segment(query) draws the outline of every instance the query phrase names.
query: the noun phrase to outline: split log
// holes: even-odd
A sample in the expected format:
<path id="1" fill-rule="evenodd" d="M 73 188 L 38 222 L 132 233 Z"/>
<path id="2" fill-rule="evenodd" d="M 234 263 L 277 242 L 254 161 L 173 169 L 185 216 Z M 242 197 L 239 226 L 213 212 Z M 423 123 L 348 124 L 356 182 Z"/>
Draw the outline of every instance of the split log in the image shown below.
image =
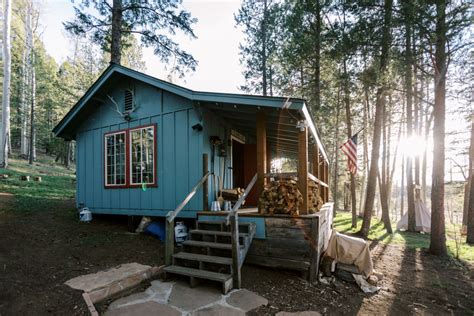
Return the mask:
<path id="1" fill-rule="evenodd" d="M 42 177 L 40 176 L 36 176 L 32 178 L 34 179 L 33 180 L 37 182 L 42 182 Z"/>
<path id="2" fill-rule="evenodd" d="M 298 187 L 298 183 L 294 177 L 289 179 L 282 179 L 269 182 L 262 193 L 259 200 L 261 208 L 268 214 L 279 214 L 298 215 L 303 205 L 303 197 Z M 323 203 L 319 193 L 319 186 L 312 180 L 308 180 L 308 213 L 311 214 L 319 211 Z"/>
<path id="3" fill-rule="evenodd" d="M 7 174 L 0 174 L 0 179 L 8 179 L 9 175 Z"/>
<path id="4" fill-rule="evenodd" d="M 223 189 L 221 192 L 223 199 L 229 201 L 237 201 L 243 194 L 245 190 L 241 188 L 235 188 L 233 189 Z"/>
<path id="5" fill-rule="evenodd" d="M 20 178 L 20 180 L 25 181 L 30 181 L 30 176 L 26 175 L 21 175 Z"/>

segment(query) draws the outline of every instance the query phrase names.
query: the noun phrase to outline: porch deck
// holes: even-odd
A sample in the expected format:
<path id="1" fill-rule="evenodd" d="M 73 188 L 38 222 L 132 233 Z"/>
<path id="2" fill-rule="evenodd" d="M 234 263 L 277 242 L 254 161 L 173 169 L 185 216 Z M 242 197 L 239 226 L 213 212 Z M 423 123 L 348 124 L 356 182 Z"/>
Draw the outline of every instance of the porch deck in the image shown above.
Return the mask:
<path id="1" fill-rule="evenodd" d="M 238 214 L 238 221 L 244 223 L 252 222 L 256 224 L 256 233 L 247 255 L 245 263 L 253 264 L 275 268 L 280 268 L 301 271 L 310 282 L 316 282 L 318 273 L 318 263 L 323 251 L 327 246 L 332 230 L 332 221 L 333 203 L 325 203 L 319 212 L 313 214 L 293 216 L 282 214 L 263 214 L 258 212 L 257 208 L 239 209 Z M 226 211 L 206 211 L 198 213 L 198 220 L 217 220 L 228 215 Z"/>

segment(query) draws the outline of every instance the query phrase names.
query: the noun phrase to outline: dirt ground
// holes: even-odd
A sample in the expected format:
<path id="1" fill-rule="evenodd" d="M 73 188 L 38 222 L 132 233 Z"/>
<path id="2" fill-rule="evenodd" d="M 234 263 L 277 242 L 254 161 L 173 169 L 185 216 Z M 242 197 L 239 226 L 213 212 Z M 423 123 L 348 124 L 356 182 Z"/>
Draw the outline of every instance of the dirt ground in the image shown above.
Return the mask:
<path id="1" fill-rule="evenodd" d="M 13 197 L 0 193 L 0 315 L 89 315 L 80 292 L 70 289 L 62 283 L 76 276 L 94 272 L 128 262 L 138 262 L 143 264 L 160 265 L 163 261 L 163 248 L 161 243 L 152 237 L 127 233 L 127 222 L 117 217 L 95 217 L 92 223 L 79 223 L 71 201 L 52 204 L 50 209 L 21 213 L 9 211 Z M 244 287 L 256 292 L 269 300 L 268 306 L 252 311 L 252 315 L 272 315 L 280 311 L 293 311 L 314 310 L 324 314 L 373 315 L 439 314 L 474 315 L 474 270 L 449 259 L 438 259 L 421 250 L 406 249 L 400 245 L 373 244 L 371 245 L 375 268 L 386 276 L 380 284 L 382 288 L 377 294 L 369 295 L 363 293 L 353 284 L 337 280 L 334 284 L 311 286 L 296 273 L 245 265 L 242 274 Z"/>

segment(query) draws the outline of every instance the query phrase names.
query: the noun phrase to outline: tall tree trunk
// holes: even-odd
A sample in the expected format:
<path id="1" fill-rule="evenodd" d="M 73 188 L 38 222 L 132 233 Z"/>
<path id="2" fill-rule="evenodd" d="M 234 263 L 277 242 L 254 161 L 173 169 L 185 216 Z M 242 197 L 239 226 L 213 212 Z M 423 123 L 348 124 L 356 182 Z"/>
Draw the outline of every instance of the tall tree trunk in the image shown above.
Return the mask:
<path id="1" fill-rule="evenodd" d="M 389 210 L 388 182 L 389 174 L 387 168 L 390 162 L 389 158 L 388 149 L 390 145 L 388 141 L 389 136 L 387 130 L 387 112 L 385 107 L 382 111 L 382 138 L 383 142 L 382 153 L 382 166 L 381 177 L 379 176 L 379 187 L 380 201 L 382 212 L 382 219 L 384 226 L 388 233 L 392 234 L 392 229 L 390 221 Z"/>
<path id="2" fill-rule="evenodd" d="M 71 160 L 71 141 L 66 141 L 66 151 L 64 165 L 67 168 L 69 168 Z"/>
<path id="3" fill-rule="evenodd" d="M 32 72 L 31 85 L 31 90 L 30 121 L 30 132 L 29 155 L 29 164 L 33 164 L 33 163 L 36 159 L 36 135 L 35 124 L 36 126 L 35 117 L 36 94 L 36 76 L 34 68 Z"/>
<path id="4" fill-rule="evenodd" d="M 333 167 L 334 173 L 333 199 L 334 201 L 334 216 L 336 215 L 338 203 L 338 188 L 339 174 L 338 176 L 339 168 L 339 151 L 338 147 L 339 141 L 339 127 L 340 105 L 340 92 L 341 90 L 339 86 L 339 88 L 336 106 L 336 121 L 334 149 L 335 156 L 334 169 Z"/>
<path id="5" fill-rule="evenodd" d="M 261 55 L 262 61 L 262 92 L 263 96 L 267 96 L 268 95 L 267 88 L 267 58 L 268 60 L 267 51 L 267 31 L 266 27 L 267 19 L 267 13 L 268 7 L 267 0 L 264 0 L 264 8 L 263 15 L 261 23 L 262 48 L 262 57 Z"/>
<path id="6" fill-rule="evenodd" d="M 27 98 L 27 92 L 29 87 L 28 84 L 28 76 L 27 72 L 28 68 L 27 61 L 27 48 L 23 53 L 22 64 L 21 68 L 20 89 L 21 89 L 20 94 L 19 114 L 20 120 L 20 155 L 25 158 L 28 156 L 27 132 L 28 103 Z"/>
<path id="7" fill-rule="evenodd" d="M 121 65 L 122 45 L 122 29 L 123 17 L 122 4 L 122 0 L 113 0 L 112 15 L 112 25 L 111 48 L 111 63 Z"/>
<path id="8" fill-rule="evenodd" d="M 407 128 L 407 136 L 409 140 L 412 139 L 413 133 L 413 113 L 412 104 L 413 96 L 412 75 L 413 61 L 411 40 L 412 38 L 411 31 L 412 33 L 412 5 L 410 0 L 404 0 L 403 6 L 405 17 L 405 78 L 406 100 Z M 413 170 L 413 159 L 412 155 L 406 155 L 406 180 L 408 216 L 408 226 L 407 230 L 413 232 L 416 230 L 415 204 L 414 199 Z"/>
<path id="9" fill-rule="evenodd" d="M 314 31 L 315 39 L 315 67 L 314 71 L 315 81 L 314 89 L 315 97 L 315 109 L 319 111 L 321 104 L 321 83 L 320 74 L 321 52 L 321 7 L 320 0 L 315 0 L 315 33 Z"/>
<path id="10" fill-rule="evenodd" d="M 364 129 L 363 134 L 363 159 L 364 171 L 362 180 L 363 188 L 360 193 L 360 201 L 359 216 L 362 217 L 363 213 L 365 199 L 365 195 L 367 186 L 367 174 L 369 169 L 368 150 L 368 145 L 369 125 L 368 127 L 370 109 L 369 88 L 368 83 L 364 83 L 364 95 L 365 103 L 363 109 L 363 125 Z"/>
<path id="11" fill-rule="evenodd" d="M 352 137 L 352 126 L 351 117 L 350 102 L 349 79 L 347 69 L 347 62 L 345 58 L 343 64 L 344 77 L 343 81 L 344 87 L 344 98 L 346 115 L 346 119 L 347 133 L 348 139 Z M 355 175 L 352 173 L 350 173 L 350 191 L 351 203 L 352 223 L 351 228 L 357 228 L 357 207 L 356 200 Z"/>
<path id="12" fill-rule="evenodd" d="M 380 149 L 382 121 L 382 117 L 385 106 L 386 91 L 388 87 L 384 77 L 386 72 L 389 60 L 389 52 L 391 44 L 391 29 L 392 7 L 392 0 L 384 0 L 384 21 L 381 48 L 379 75 L 380 86 L 377 90 L 376 101 L 376 105 L 374 123 L 373 142 L 370 165 L 369 174 L 367 184 L 366 200 L 364 210 L 364 214 L 363 223 L 359 234 L 366 238 L 367 238 L 369 230 L 374 202 L 376 187 L 376 182 L 378 171 L 378 164 Z"/>
<path id="13" fill-rule="evenodd" d="M 437 0 L 436 5 L 436 34 L 435 71 L 435 99 L 433 112 L 434 114 L 433 137 L 433 150 L 431 207 L 432 211 L 431 218 L 430 252 L 436 255 L 447 255 L 445 229 L 444 202 L 444 185 L 445 163 L 445 117 L 446 77 L 447 68 L 446 47 L 446 35 L 447 31 L 446 24 L 446 0 Z"/>
<path id="14" fill-rule="evenodd" d="M 474 115 L 471 115 L 471 134 L 469 154 L 469 180 L 467 186 L 470 190 L 465 190 L 468 192 L 467 196 L 468 204 L 466 215 L 466 231 L 467 235 L 466 242 L 470 244 L 474 244 L 474 187 L 473 183 L 474 179 L 474 169 L 473 171 L 474 165 Z M 463 224 L 464 222 L 464 215 L 463 217 Z"/>
<path id="15" fill-rule="evenodd" d="M 4 69 L 3 84 L 2 107 L 2 124 L 0 132 L 0 167 L 8 167 L 9 144 L 10 138 L 10 90 L 11 68 L 11 41 L 10 37 L 11 21 L 11 0 L 5 0 L 4 15 L 3 40 L 3 57 Z"/>

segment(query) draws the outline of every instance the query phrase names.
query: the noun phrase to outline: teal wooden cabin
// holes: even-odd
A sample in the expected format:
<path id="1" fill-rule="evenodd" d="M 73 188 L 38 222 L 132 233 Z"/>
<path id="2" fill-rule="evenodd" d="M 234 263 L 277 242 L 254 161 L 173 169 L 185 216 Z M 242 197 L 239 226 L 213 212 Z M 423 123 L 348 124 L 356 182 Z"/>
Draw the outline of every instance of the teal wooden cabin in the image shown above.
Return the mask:
<path id="1" fill-rule="evenodd" d="M 77 207 L 86 206 L 94 214 L 115 214 L 131 216 L 167 217 L 167 272 L 222 282 L 224 292 L 240 283 L 240 268 L 244 260 L 262 265 L 300 270 L 307 274 L 312 281 L 316 280 L 319 258 L 329 238 L 332 220 L 332 205 L 329 201 L 328 178 L 329 162 L 315 125 L 303 99 L 204 92 L 193 91 L 118 65 L 111 64 L 70 111 L 53 130 L 56 136 L 76 141 Z M 278 165 L 279 158 L 292 158 L 298 170 L 289 176 L 297 179 L 303 202 L 297 215 L 269 214 L 259 208 L 259 199 L 268 179 L 283 176 Z M 185 242 L 185 251 L 175 254 L 173 250 L 173 224 L 175 218 L 197 219 L 196 229 L 190 232 L 191 240 Z M 212 201 L 218 200 L 221 189 L 247 188 L 247 192 L 234 203 L 232 212 L 210 211 Z M 309 178 L 319 185 L 318 193 L 325 204 L 320 211 L 308 208 Z M 229 228 L 229 216 L 236 225 Z M 215 271 L 228 271 L 224 275 Z M 245 200 L 245 205 L 238 204 Z"/>
<path id="2" fill-rule="evenodd" d="M 111 65 L 54 129 L 55 135 L 68 140 L 76 140 L 77 186 L 76 204 L 89 207 L 92 213 L 134 215 L 164 216 L 179 204 L 203 175 L 203 153 L 208 155 L 208 168 L 211 169 L 212 153 L 211 136 L 218 136 L 222 144 L 215 148 L 214 174 L 224 181 L 224 188 L 245 187 L 257 169 L 256 152 L 256 118 L 258 111 L 267 111 L 267 153 L 274 156 L 289 157 L 297 155 L 297 118 L 306 119 L 314 138 L 324 152 L 303 99 L 253 96 L 221 93 L 195 92 L 118 65 Z M 180 217 L 196 218 L 198 212 L 208 210 L 215 195 L 216 186 L 211 176 L 206 195 L 201 188 L 180 214 Z M 203 199 L 205 195 L 209 197 L 206 205 Z M 247 159 L 253 155 L 254 162 Z M 225 157 L 220 154 L 225 150 Z M 269 165 L 267 156 L 265 163 Z"/>

